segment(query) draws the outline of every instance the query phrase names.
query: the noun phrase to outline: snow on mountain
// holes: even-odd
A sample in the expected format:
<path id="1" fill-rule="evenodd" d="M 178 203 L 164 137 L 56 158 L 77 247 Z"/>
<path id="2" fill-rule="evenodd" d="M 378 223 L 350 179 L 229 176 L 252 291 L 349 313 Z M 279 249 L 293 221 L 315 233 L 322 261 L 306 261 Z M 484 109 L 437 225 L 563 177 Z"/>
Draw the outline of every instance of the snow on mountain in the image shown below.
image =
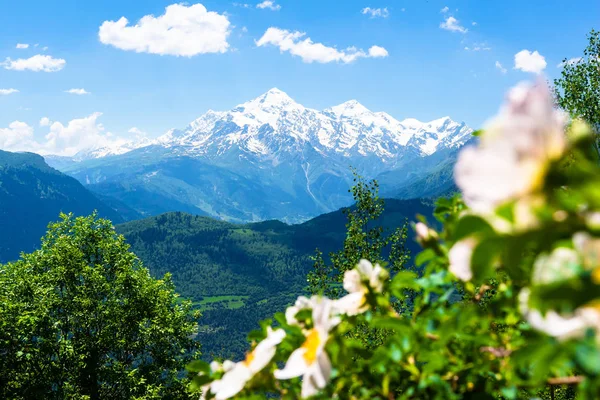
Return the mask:
<path id="1" fill-rule="evenodd" d="M 274 88 L 259 96 L 228 111 L 219 112 L 210 110 L 182 129 L 172 129 L 154 140 L 142 139 L 118 141 L 110 146 L 92 149 L 77 154 L 76 159 L 46 158 L 81 181 L 93 186 L 103 195 L 115 197 L 143 215 L 175 210 L 200 212 L 220 218 L 239 221 L 254 221 L 273 218 L 295 223 L 349 205 L 353 201 L 348 191 L 353 179 L 351 166 L 367 179 L 377 178 L 395 190 L 429 175 L 471 138 L 472 129 L 447 117 L 425 122 L 414 119 L 398 120 L 384 112 L 373 112 L 354 99 L 321 111 L 303 106 L 278 89 Z M 85 163 L 85 159 L 102 159 Z"/>
<path id="2" fill-rule="evenodd" d="M 221 157 L 238 157 L 271 162 L 275 165 L 310 150 L 326 158 L 333 158 L 348 164 L 357 164 L 375 158 L 388 167 L 382 169 L 393 168 L 396 162 L 410 152 L 425 158 L 441 149 L 460 147 L 470 138 L 472 130 L 464 124 L 445 117 L 428 122 L 422 122 L 411 118 L 399 121 L 385 112 L 373 112 L 354 99 L 321 111 L 305 107 L 277 88 L 273 88 L 255 99 L 245 102 L 226 112 L 209 111 L 182 129 L 172 129 L 154 140 L 143 138 L 116 141 L 109 146 L 89 149 L 78 153 L 72 160 L 77 161 L 123 154 L 135 149 L 152 145 L 157 145 L 170 150 L 173 154 L 203 157 L 215 160 Z"/>
<path id="3" fill-rule="evenodd" d="M 80 151 L 72 157 L 73 161 L 80 162 L 89 159 L 101 158 L 111 156 L 124 154 L 133 150 L 155 144 L 155 141 L 145 137 L 138 137 L 134 139 L 118 139 L 105 146 L 98 146 Z"/>
<path id="4" fill-rule="evenodd" d="M 228 112 L 209 111 L 182 130 L 171 130 L 155 141 L 163 147 L 177 147 L 179 152 L 184 151 L 188 154 L 215 156 L 221 155 L 236 147 L 239 151 L 262 158 L 275 157 L 280 153 L 291 153 L 302 150 L 306 145 L 323 155 L 349 158 L 374 156 L 388 164 L 411 148 L 423 156 L 431 155 L 442 147 L 462 145 L 473 131 L 463 123 L 457 123 L 446 117 L 429 122 L 421 122 L 415 119 L 397 120 L 385 112 L 372 112 L 354 99 L 322 111 L 304 107 L 279 89 L 273 88 L 257 98 L 239 105 Z"/>

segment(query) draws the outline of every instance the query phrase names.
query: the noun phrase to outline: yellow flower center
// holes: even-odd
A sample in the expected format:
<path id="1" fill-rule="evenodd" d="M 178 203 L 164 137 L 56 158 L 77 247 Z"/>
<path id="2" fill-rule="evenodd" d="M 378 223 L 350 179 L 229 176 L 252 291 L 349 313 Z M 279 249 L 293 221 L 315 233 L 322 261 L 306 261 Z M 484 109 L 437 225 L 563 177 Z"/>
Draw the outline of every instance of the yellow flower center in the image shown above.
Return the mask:
<path id="1" fill-rule="evenodd" d="M 305 349 L 303 356 L 309 366 L 314 363 L 317 357 L 317 350 L 320 345 L 322 340 L 318 331 L 313 328 L 309 332 L 304 343 L 301 348 Z"/>
<path id="2" fill-rule="evenodd" d="M 254 351 L 247 353 L 246 356 L 245 361 L 244 359 L 243 363 L 245 366 L 249 366 L 251 364 L 255 357 Z"/>
<path id="3" fill-rule="evenodd" d="M 596 267 L 592 272 L 592 282 L 596 284 L 596 285 L 600 284 L 600 267 Z M 599 306 L 598 308 L 600 308 Z"/>

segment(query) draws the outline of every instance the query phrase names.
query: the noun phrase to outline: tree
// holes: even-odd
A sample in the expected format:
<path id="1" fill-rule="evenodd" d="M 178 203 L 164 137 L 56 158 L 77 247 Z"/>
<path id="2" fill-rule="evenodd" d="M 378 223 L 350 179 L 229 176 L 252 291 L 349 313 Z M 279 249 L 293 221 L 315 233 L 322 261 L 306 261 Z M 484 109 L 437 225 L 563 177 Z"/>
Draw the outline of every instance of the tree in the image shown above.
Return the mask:
<path id="1" fill-rule="evenodd" d="M 563 66 L 561 77 L 554 80 L 555 88 L 555 94 L 558 105 L 573 116 L 583 119 L 590 124 L 597 134 L 600 132 L 600 31 L 592 30 L 588 36 L 588 45 L 584 51 L 583 57 L 569 60 L 564 59 L 562 64 Z"/>
<path id="2" fill-rule="evenodd" d="M 178 298 L 169 275 L 159 280 L 153 278 L 133 253 L 129 252 L 123 236 L 117 235 L 110 221 L 98 218 L 96 213 L 85 218 L 62 214 L 59 222 L 50 224 L 40 249 L 30 254 L 23 254 L 20 260 L 0 267 L 0 397 L 15 399 L 50 398 L 112 399 L 187 398 L 187 382 L 182 371 L 187 362 L 198 355 L 199 346 L 195 338 L 199 314 L 191 312 L 191 303 Z"/>
<path id="3" fill-rule="evenodd" d="M 354 268 L 361 259 L 365 259 L 388 264 L 392 272 L 397 272 L 403 269 L 410 257 L 409 252 L 405 245 L 407 234 L 407 222 L 390 234 L 386 235 L 382 226 L 376 222 L 384 210 L 384 200 L 378 196 L 379 187 L 376 179 L 368 182 L 354 170 L 354 185 L 350 190 L 355 202 L 355 206 L 342 210 L 347 217 L 346 232 L 346 238 L 340 251 L 329 254 L 332 263 L 327 266 L 322 254 L 318 249 L 313 257 L 313 270 L 308 273 L 308 291 L 312 294 L 323 294 L 330 297 L 339 297 L 343 292 L 341 285 L 345 272 Z"/>

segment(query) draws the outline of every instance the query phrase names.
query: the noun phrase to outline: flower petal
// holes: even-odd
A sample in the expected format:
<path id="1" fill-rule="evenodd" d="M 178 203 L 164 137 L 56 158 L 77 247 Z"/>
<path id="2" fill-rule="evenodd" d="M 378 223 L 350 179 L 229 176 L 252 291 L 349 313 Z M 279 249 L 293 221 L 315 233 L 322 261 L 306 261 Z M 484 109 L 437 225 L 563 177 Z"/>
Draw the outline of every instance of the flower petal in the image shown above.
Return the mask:
<path id="1" fill-rule="evenodd" d="M 234 368 L 224 374 L 220 381 L 214 381 L 211 385 L 211 391 L 214 393 L 217 400 L 224 400 L 234 396 L 242 390 L 247 382 L 251 379 L 253 374 L 246 366 L 238 362 Z"/>
<path id="2" fill-rule="evenodd" d="M 473 238 L 469 238 L 456 242 L 448 253 L 450 263 L 449 270 L 453 274 L 460 279 L 464 281 L 470 281 L 473 275 L 471 268 L 471 258 L 476 242 Z"/>
<path id="3" fill-rule="evenodd" d="M 304 357 L 305 349 L 299 348 L 293 352 L 288 359 L 284 368 L 283 369 L 274 371 L 275 378 L 281 380 L 294 378 L 302 375 L 308 370 L 308 366 Z"/>
<path id="4" fill-rule="evenodd" d="M 355 292 L 347 295 L 335 301 L 335 309 L 339 312 L 351 316 L 359 314 L 365 311 L 369 307 L 365 307 L 365 297 L 363 292 Z"/>

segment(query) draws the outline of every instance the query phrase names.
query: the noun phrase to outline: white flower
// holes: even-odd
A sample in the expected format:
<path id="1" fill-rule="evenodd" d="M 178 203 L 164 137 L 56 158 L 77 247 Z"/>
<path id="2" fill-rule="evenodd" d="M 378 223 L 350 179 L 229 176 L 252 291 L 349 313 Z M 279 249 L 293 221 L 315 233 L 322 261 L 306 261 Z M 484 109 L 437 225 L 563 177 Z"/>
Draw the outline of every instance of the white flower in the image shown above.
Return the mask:
<path id="1" fill-rule="evenodd" d="M 549 255 L 543 254 L 536 259 L 533 270 L 532 282 L 536 284 L 548 284 L 560 280 L 568 279 L 576 275 L 578 269 L 580 269 L 581 263 L 580 255 L 575 250 L 563 247 L 560 247 L 553 250 Z"/>
<path id="2" fill-rule="evenodd" d="M 600 239 L 594 238 L 589 234 L 585 232 L 579 232 L 573 235 L 573 243 L 582 258 L 584 268 L 587 270 L 592 270 L 592 278 L 595 283 L 600 284 Z"/>
<path id="3" fill-rule="evenodd" d="M 468 238 L 456 242 L 450 250 L 448 255 L 450 264 L 449 269 L 450 272 L 463 281 L 470 281 L 473 276 L 471 266 L 471 260 L 473 251 L 478 242 L 472 238 Z"/>
<path id="4" fill-rule="evenodd" d="M 595 211 L 597 212 L 593 212 L 589 213 L 585 216 L 586 224 L 589 228 L 596 230 L 600 229 L 600 212 Z"/>
<path id="5" fill-rule="evenodd" d="M 212 361 L 210 364 L 210 369 L 212 374 L 219 372 L 227 372 L 231 370 L 235 365 L 235 363 L 229 360 L 225 360 L 222 364 L 216 361 Z M 200 400 L 205 400 L 207 396 L 208 392 L 211 388 L 213 386 L 217 387 L 220 383 L 220 380 L 217 380 L 202 386 Z"/>
<path id="6" fill-rule="evenodd" d="M 432 232 L 427 225 L 422 222 L 419 222 L 415 224 L 415 231 L 417 235 L 417 238 L 422 241 L 427 241 L 432 238 Z"/>
<path id="7" fill-rule="evenodd" d="M 483 213 L 490 213 L 498 206 L 505 202 L 533 192 L 542 186 L 549 161 L 558 158 L 563 152 L 566 145 L 564 131 L 566 119 L 563 113 L 554 109 L 552 96 L 545 84 L 540 82 L 536 85 L 521 84 L 509 92 L 508 100 L 496 118 L 487 126 L 478 146 L 468 148 L 462 151 L 455 167 L 455 179 L 464 196 L 465 201 L 473 210 Z"/>
<path id="8" fill-rule="evenodd" d="M 325 298 L 321 298 L 317 300 L 312 309 L 313 327 L 305 332 L 306 339 L 302 346 L 294 351 L 290 356 L 283 369 L 275 371 L 274 376 L 278 379 L 288 379 L 303 376 L 302 389 L 301 394 L 303 398 L 309 397 L 317 394 L 319 390 L 325 387 L 329 380 L 331 372 L 331 363 L 327 354 L 325 348 L 329 335 L 329 331 L 339 323 L 339 318 L 332 317 L 333 301 Z"/>
<path id="9" fill-rule="evenodd" d="M 524 288 L 519 295 L 520 311 L 524 316 L 526 321 L 535 329 L 545 333 L 560 340 L 565 340 L 584 337 L 586 331 L 591 328 L 595 329 L 597 333 L 600 331 L 600 313 L 597 308 L 589 307 L 583 307 L 576 310 L 575 313 L 569 316 L 563 316 L 554 311 L 548 311 L 544 316 L 540 311 L 529 309 L 528 302 L 530 293 L 528 288 Z"/>
<path id="10" fill-rule="evenodd" d="M 310 299 L 300 295 L 296 301 L 294 306 L 288 307 L 285 312 L 286 321 L 288 325 L 300 325 L 296 319 L 296 315 L 299 311 L 312 308 L 315 303 L 316 296 Z"/>
<path id="11" fill-rule="evenodd" d="M 349 294 L 335 301 L 335 308 L 340 312 L 349 315 L 356 315 L 365 311 L 368 309 L 368 304 L 366 304 L 366 296 L 369 292 L 369 286 L 375 293 L 382 293 L 384 281 L 389 277 L 388 272 L 378 264 L 374 266 L 368 260 L 361 260 L 356 268 L 345 272 L 343 284 L 344 288 Z M 364 284 L 368 281 L 368 287 Z"/>
<path id="12" fill-rule="evenodd" d="M 281 329 L 273 330 L 269 326 L 267 329 L 267 337 L 256 346 L 252 351 L 247 354 L 246 359 L 235 364 L 231 369 L 227 370 L 220 380 L 215 381 L 210 384 L 210 391 L 215 394 L 216 400 L 224 400 L 232 397 L 241 391 L 247 382 L 253 378 L 253 376 L 265 368 L 272 359 L 275 354 L 277 345 L 281 343 L 285 336 L 285 332 Z"/>

